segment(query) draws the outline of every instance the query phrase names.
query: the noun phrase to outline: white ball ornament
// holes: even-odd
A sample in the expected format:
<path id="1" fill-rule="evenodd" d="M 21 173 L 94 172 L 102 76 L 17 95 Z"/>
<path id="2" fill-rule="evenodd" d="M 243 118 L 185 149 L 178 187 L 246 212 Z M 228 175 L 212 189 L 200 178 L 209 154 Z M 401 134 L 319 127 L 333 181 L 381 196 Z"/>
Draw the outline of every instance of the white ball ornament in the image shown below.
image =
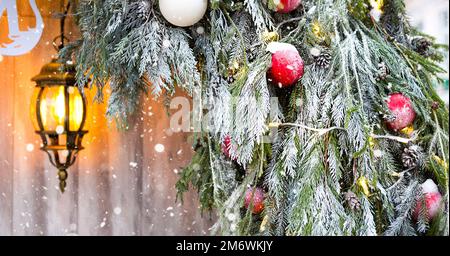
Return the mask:
<path id="1" fill-rule="evenodd" d="M 208 0 L 159 0 L 159 4 L 160 10 L 165 19 L 172 24 L 176 26 L 182 27 L 186 27 L 191 26 L 195 24 L 202 19 L 205 14 L 207 10 Z"/>

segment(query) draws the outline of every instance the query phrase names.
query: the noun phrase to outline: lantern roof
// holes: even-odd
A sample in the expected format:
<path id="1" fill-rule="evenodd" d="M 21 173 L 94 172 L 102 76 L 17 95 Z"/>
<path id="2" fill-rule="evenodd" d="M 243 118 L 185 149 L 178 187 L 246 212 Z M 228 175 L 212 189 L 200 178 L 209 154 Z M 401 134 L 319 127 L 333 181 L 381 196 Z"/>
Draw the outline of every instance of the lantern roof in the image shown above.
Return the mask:
<path id="1" fill-rule="evenodd" d="M 38 86 L 44 86 L 58 85 L 75 86 L 76 82 L 76 72 L 75 65 L 65 62 L 64 62 L 59 59 L 55 58 L 50 62 L 43 66 L 39 74 L 31 79 L 36 82 Z"/>

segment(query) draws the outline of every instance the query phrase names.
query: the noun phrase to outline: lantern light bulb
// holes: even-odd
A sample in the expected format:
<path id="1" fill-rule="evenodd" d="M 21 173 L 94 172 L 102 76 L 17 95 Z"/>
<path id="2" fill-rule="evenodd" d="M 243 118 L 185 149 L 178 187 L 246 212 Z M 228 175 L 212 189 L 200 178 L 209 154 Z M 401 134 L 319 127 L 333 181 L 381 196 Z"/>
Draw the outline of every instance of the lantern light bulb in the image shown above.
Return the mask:
<path id="1" fill-rule="evenodd" d="M 54 111 L 54 117 L 58 124 L 63 124 L 65 119 L 65 106 L 64 87 L 62 86 L 60 86 L 58 91 L 54 100 L 54 107 L 53 105 Z"/>
<path id="2" fill-rule="evenodd" d="M 57 134 L 63 134 L 64 132 L 64 127 L 62 125 L 58 125 L 55 130 Z"/>

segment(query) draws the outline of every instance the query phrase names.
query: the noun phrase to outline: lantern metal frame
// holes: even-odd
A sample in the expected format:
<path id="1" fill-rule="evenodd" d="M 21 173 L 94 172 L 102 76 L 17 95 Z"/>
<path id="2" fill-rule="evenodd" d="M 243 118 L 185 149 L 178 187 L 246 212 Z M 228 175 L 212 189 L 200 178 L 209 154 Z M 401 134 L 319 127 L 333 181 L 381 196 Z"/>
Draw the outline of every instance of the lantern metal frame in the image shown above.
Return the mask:
<path id="1" fill-rule="evenodd" d="M 32 81 L 36 82 L 36 88 L 39 90 L 36 97 L 35 108 L 36 119 L 39 130 L 35 131 L 41 138 L 44 145 L 40 148 L 48 154 L 51 164 L 57 168 L 60 182 L 60 188 L 63 193 L 65 191 L 67 176 L 67 169 L 75 163 L 79 151 L 83 150 L 82 141 L 83 137 L 88 131 L 83 129 L 85 125 L 87 116 L 87 102 L 83 88 L 77 88 L 75 75 L 76 71 L 73 64 L 64 63 L 60 60 L 54 58 L 50 63 L 46 64 L 41 70 L 40 74 L 32 78 Z M 63 132 L 59 133 L 55 130 L 46 130 L 42 120 L 41 105 L 45 89 L 55 86 L 60 87 L 64 87 L 64 101 L 65 107 L 64 124 L 64 128 Z M 79 90 L 82 101 L 83 115 L 78 129 L 74 131 L 70 129 L 70 118 L 72 113 L 70 113 L 70 99 L 69 88 L 71 87 Z M 65 161 L 61 161 L 61 156 L 65 156 Z M 62 142 L 63 136 L 65 136 L 65 143 Z"/>

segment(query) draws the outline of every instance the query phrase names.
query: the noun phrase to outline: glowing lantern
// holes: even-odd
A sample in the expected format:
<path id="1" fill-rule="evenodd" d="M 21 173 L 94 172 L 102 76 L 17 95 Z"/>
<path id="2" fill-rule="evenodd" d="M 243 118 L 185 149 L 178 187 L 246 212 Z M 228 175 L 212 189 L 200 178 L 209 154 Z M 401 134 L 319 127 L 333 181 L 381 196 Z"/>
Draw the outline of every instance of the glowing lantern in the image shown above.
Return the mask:
<path id="1" fill-rule="evenodd" d="M 35 76 L 32 80 L 36 82 L 36 86 L 31 105 L 31 114 L 36 133 L 40 135 L 44 144 L 41 149 L 49 155 L 50 161 L 59 171 L 60 188 L 63 193 L 66 186 L 67 173 L 67 169 L 75 162 L 78 152 L 83 149 L 82 144 L 82 138 L 88 132 L 83 129 L 85 125 L 86 117 L 86 99 L 83 91 L 76 84 L 75 76 L 76 72 L 73 64 L 63 63 L 59 59 L 54 59 L 43 67 L 39 75 Z"/>

